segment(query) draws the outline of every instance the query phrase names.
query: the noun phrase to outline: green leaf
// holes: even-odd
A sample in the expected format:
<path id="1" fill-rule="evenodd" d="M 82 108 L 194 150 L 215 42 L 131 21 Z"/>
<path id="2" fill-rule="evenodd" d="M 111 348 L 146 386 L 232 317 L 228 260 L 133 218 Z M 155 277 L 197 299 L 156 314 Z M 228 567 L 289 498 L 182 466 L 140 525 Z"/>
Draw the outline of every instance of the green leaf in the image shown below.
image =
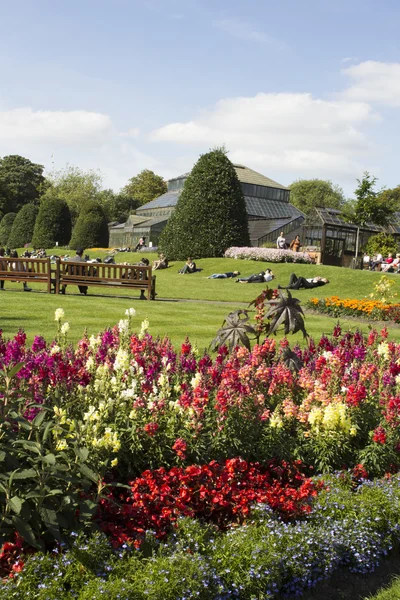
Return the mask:
<path id="1" fill-rule="evenodd" d="M 15 527 L 18 532 L 25 540 L 31 546 L 36 548 L 41 549 L 41 545 L 36 539 L 33 531 L 29 524 L 24 521 L 18 517 L 14 516 L 12 520 Z"/>
<path id="2" fill-rule="evenodd" d="M 15 480 L 19 480 L 24 479 L 33 478 L 37 477 L 37 471 L 34 469 L 23 469 L 25 470 L 18 471 L 14 474 L 13 479 Z"/>
<path id="3" fill-rule="evenodd" d="M 14 512 L 18 515 L 20 514 L 22 508 L 23 502 L 18 496 L 13 496 L 8 502 L 9 505 L 11 509 Z"/>
<path id="4" fill-rule="evenodd" d="M 83 464 L 79 466 L 81 472 L 84 476 L 85 477 L 94 483 L 97 484 L 99 479 L 99 475 L 98 475 L 88 467 L 84 464 Z"/>
<path id="5" fill-rule="evenodd" d="M 50 465 L 55 465 L 56 461 L 56 458 L 54 454 L 50 453 L 42 457 L 42 461 Z"/>
<path id="6" fill-rule="evenodd" d="M 13 367 L 7 372 L 7 376 L 10 380 L 11 379 L 23 368 L 24 364 L 23 362 L 17 364 Z"/>
<path id="7" fill-rule="evenodd" d="M 75 450 L 76 455 L 83 461 L 85 461 L 87 460 L 89 455 L 89 451 L 86 447 L 82 447 L 82 448 L 77 447 Z"/>
<path id="8" fill-rule="evenodd" d="M 32 422 L 32 425 L 39 428 L 42 424 L 46 416 L 47 412 L 48 411 L 42 410 L 36 415 L 36 416 Z"/>
<path id="9" fill-rule="evenodd" d="M 0 451 L 0 461 L 1 463 L 4 459 L 6 455 L 7 454 L 3 451 Z"/>

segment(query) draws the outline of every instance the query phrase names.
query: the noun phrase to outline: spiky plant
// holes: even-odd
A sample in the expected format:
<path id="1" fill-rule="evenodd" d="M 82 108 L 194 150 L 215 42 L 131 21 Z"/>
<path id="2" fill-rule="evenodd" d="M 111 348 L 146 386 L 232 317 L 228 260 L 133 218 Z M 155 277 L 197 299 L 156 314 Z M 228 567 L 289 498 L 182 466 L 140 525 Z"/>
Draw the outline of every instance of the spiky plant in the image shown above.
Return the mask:
<path id="1" fill-rule="evenodd" d="M 254 327 L 249 322 L 249 317 L 246 310 L 237 310 L 237 311 L 230 313 L 225 319 L 222 326 L 218 331 L 215 338 L 211 341 L 211 348 L 215 349 L 225 344 L 230 350 L 236 346 L 243 345 L 249 350 L 251 349 L 249 335 L 257 337 L 257 333 Z"/>
<path id="2" fill-rule="evenodd" d="M 270 307 L 265 317 L 267 319 L 271 319 L 268 335 L 276 334 L 277 330 L 282 327 L 284 328 L 284 334 L 292 333 L 293 334 L 302 331 L 304 337 L 308 337 L 308 333 L 306 331 L 304 321 L 304 314 L 300 305 L 300 301 L 296 298 L 293 298 L 289 290 L 286 297 L 279 291 L 279 298 L 268 302 Z"/>

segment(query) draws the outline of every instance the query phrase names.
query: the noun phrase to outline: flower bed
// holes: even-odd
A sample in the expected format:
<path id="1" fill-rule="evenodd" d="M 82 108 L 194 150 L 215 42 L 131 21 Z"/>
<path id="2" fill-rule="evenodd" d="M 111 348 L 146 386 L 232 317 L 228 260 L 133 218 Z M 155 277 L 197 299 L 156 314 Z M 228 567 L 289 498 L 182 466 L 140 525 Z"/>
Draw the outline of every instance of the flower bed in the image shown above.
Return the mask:
<path id="1" fill-rule="evenodd" d="M 25 568 L 0 584 L 0 598 L 17 600 L 34 597 L 40 600 L 66 600 L 72 597 L 81 600 L 90 600 L 132 598 L 136 600 L 180 600 L 192 598 L 203 600 L 247 600 L 258 598 L 296 597 L 339 571 L 366 574 L 373 571 L 381 561 L 400 540 L 400 480 L 398 476 L 373 482 L 363 481 L 357 486 L 348 472 L 336 473 L 328 480 L 329 487 L 314 500 L 312 512 L 301 521 L 289 524 L 273 514 L 264 504 L 257 505 L 250 521 L 243 525 L 230 528 L 227 532 L 219 532 L 213 527 L 187 518 L 179 519 L 174 534 L 160 544 L 149 531 L 146 537 L 146 548 L 142 551 L 132 550 L 125 546 L 113 549 L 104 536 L 97 534 L 90 538 L 72 536 L 70 549 L 62 548 L 46 555 L 40 553 L 29 558 Z"/>
<path id="2" fill-rule="evenodd" d="M 232 247 L 227 249 L 224 255 L 227 258 L 231 258 L 247 260 L 252 260 L 279 263 L 285 262 L 292 263 L 312 263 L 313 261 L 307 253 L 299 252 L 294 252 L 290 250 L 283 250 L 270 248 L 254 247 Z"/>
<path id="3" fill-rule="evenodd" d="M 389 304 L 378 300 L 371 300 L 365 299 L 361 300 L 353 299 L 341 299 L 335 295 L 331 297 L 322 299 L 312 298 L 308 301 L 308 307 L 323 313 L 331 315 L 335 317 L 348 316 L 367 318 L 370 320 L 376 320 L 391 321 L 395 323 L 400 323 L 400 303 Z"/>

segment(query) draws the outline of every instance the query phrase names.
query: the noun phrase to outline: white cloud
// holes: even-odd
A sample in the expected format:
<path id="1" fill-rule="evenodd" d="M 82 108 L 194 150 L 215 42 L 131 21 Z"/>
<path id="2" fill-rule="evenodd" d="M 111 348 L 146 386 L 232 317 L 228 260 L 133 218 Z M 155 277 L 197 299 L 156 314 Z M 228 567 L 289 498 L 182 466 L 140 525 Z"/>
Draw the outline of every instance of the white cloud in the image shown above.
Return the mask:
<path id="1" fill-rule="evenodd" d="M 108 115 L 85 111 L 35 111 L 28 107 L 0 111 L 0 142 L 11 140 L 23 142 L 33 140 L 40 142 L 58 141 L 66 144 L 80 142 L 98 142 L 109 136 L 112 129 L 112 124 Z"/>
<path id="2" fill-rule="evenodd" d="M 375 61 L 366 61 L 347 68 L 342 71 L 346 76 L 350 77 L 353 81 L 352 85 L 341 95 L 350 100 L 378 103 L 394 107 L 400 107 L 400 63 L 387 63 Z"/>
<path id="3" fill-rule="evenodd" d="M 216 20 L 212 22 L 214 27 L 221 30 L 230 35 L 239 39 L 265 44 L 269 44 L 281 48 L 285 47 L 285 44 L 281 41 L 259 30 L 249 23 L 231 18 L 229 19 Z"/>
<path id="4" fill-rule="evenodd" d="M 54 168 L 59 169 L 64 167 L 66 163 L 78 166 L 83 169 L 99 169 L 105 175 L 104 180 L 105 186 L 117 189 L 125 185 L 129 178 L 135 175 L 144 168 L 152 168 L 159 171 L 161 164 L 153 157 L 136 147 L 136 139 L 139 135 L 139 128 L 132 127 L 121 133 L 114 126 L 110 116 L 106 114 L 81 110 L 71 111 L 36 111 L 29 107 L 5 110 L 0 108 L 0 156 L 11 154 L 20 154 L 43 165 L 48 169 Z"/>
<path id="5" fill-rule="evenodd" d="M 315 98 L 308 94 L 281 93 L 277 94 L 261 93 L 251 97 L 242 97 L 220 100 L 213 110 L 204 111 L 191 121 L 172 123 L 152 132 L 151 137 L 152 141 L 172 142 L 199 147 L 204 151 L 216 145 L 226 145 L 232 160 L 259 168 L 266 174 L 276 169 L 298 176 L 348 177 L 363 170 L 360 162 L 374 150 L 361 127 L 380 118 L 366 102 L 331 101 Z"/>

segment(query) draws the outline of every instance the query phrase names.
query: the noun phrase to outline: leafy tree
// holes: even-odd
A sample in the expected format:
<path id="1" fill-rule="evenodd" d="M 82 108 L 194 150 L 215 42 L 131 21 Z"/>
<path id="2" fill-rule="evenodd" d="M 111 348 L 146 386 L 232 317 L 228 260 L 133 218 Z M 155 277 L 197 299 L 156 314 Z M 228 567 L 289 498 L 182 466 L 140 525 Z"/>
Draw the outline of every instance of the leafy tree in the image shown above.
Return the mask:
<path id="1" fill-rule="evenodd" d="M 157 197 L 167 192 L 167 185 L 161 176 L 157 175 L 152 170 L 144 169 L 136 176 L 131 178 L 126 186 L 122 189 L 122 193 L 129 197 L 133 198 L 138 202 L 139 206 L 146 204 Z"/>
<path id="2" fill-rule="evenodd" d="M 366 251 L 369 256 L 372 256 L 380 252 L 383 256 L 387 257 L 389 253 L 396 254 L 398 251 L 398 246 L 393 236 L 387 234 L 382 232 L 375 235 L 371 236 L 368 241 L 366 247 Z"/>
<path id="3" fill-rule="evenodd" d="M 32 243 L 35 248 L 53 248 L 57 241 L 60 246 L 67 245 L 70 239 L 72 226 L 71 221 L 71 214 L 67 202 L 62 199 L 51 197 L 46 197 L 41 203 L 35 225 Z"/>
<path id="4" fill-rule="evenodd" d="M 216 149 L 200 157 L 186 181 L 176 207 L 160 237 L 159 246 L 168 258 L 182 260 L 189 256 L 198 258 L 222 256 L 226 249 L 231 246 L 245 246 L 250 244 L 249 239 L 246 208 L 243 193 L 234 168 L 224 149 Z"/>
<path id="5" fill-rule="evenodd" d="M 80 247 L 84 248 L 101 247 L 108 247 L 109 232 L 106 217 L 100 203 L 94 201 L 86 203 L 83 208 L 74 227 L 71 240 L 69 244 L 71 248 L 76 249 Z"/>
<path id="6" fill-rule="evenodd" d="M 0 214 L 4 215 L 9 212 L 18 212 L 25 204 L 32 203 L 37 203 L 40 195 L 45 185 L 45 179 L 43 175 L 43 166 L 32 162 L 28 159 L 18 155 L 11 155 L 0 158 Z"/>
<path id="7" fill-rule="evenodd" d="M 11 248 L 18 248 L 22 247 L 26 244 L 31 243 L 33 236 L 35 222 L 39 211 L 38 207 L 32 204 L 27 204 L 18 213 L 14 221 L 8 241 L 8 246 Z"/>
<path id="8" fill-rule="evenodd" d="M 64 169 L 50 174 L 49 179 L 50 185 L 41 199 L 54 198 L 63 200 L 68 204 L 71 214 L 73 224 L 75 223 L 83 206 L 89 201 L 97 200 L 101 191 L 102 177 L 98 171 L 90 170 L 85 172 L 78 168 L 73 166 L 68 166 Z"/>
<path id="9" fill-rule="evenodd" d="M 360 227 L 364 227 L 370 223 L 383 226 L 388 224 L 396 208 L 394 201 L 383 196 L 382 191 L 375 191 L 376 178 L 365 172 L 362 179 L 357 179 L 358 185 L 354 193 L 356 198 L 355 202 L 350 205 L 347 214 L 348 218 L 354 223 Z"/>
<path id="10" fill-rule="evenodd" d="M 327 207 L 337 209 L 341 209 L 346 202 L 343 191 L 338 185 L 334 184 L 330 181 L 318 179 L 304 180 L 294 181 L 290 186 L 290 202 L 295 206 L 308 215 L 317 206 Z"/>
<path id="11" fill-rule="evenodd" d="M 16 213 L 12 213 L 10 212 L 5 215 L 2 219 L 0 223 L 0 246 L 6 246 L 8 242 L 8 238 L 9 238 L 14 221 L 16 217 Z"/>
<path id="12" fill-rule="evenodd" d="M 139 203 L 131 197 L 122 192 L 116 194 L 110 188 L 102 191 L 98 194 L 97 198 L 101 205 L 106 216 L 108 222 L 116 221 L 117 222 L 122 223 L 126 222 L 129 216 L 139 205 Z"/>
<path id="13" fill-rule="evenodd" d="M 400 211 L 400 185 L 395 188 L 382 190 L 379 194 L 379 200 L 384 203 L 388 203 L 389 205 L 393 205 L 396 211 Z"/>

